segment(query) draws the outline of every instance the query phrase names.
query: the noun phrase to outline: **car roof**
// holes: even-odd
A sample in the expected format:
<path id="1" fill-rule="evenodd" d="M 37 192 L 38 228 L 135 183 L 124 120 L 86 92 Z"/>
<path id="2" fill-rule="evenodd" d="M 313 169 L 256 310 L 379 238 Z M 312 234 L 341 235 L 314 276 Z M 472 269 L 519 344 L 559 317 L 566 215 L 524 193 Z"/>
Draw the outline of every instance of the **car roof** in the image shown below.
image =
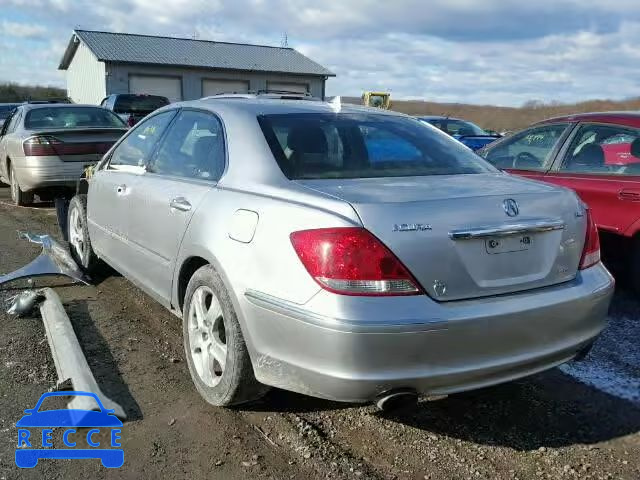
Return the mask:
<path id="1" fill-rule="evenodd" d="M 235 110 L 254 115 L 269 114 L 308 113 L 332 113 L 338 111 L 342 113 L 370 113 L 382 115 L 407 117 L 407 115 L 397 112 L 353 104 L 344 103 L 339 105 L 329 102 L 317 100 L 299 100 L 264 98 L 248 98 L 244 96 L 227 96 L 223 97 L 209 97 L 191 101 L 175 103 L 163 108 L 168 109 L 179 107 L 191 107 L 207 109 L 212 111 L 227 110 Z"/>
<path id="2" fill-rule="evenodd" d="M 445 116 L 429 115 L 425 116 L 421 115 L 417 117 L 424 120 L 446 120 L 463 121 L 467 122 L 468 121 L 457 117 Z"/>
<path id="3" fill-rule="evenodd" d="M 579 122 L 589 122 L 608 123 L 631 126 L 634 127 L 640 127 L 640 112 L 636 111 L 613 111 L 609 112 L 598 112 L 582 113 L 553 117 L 537 123 L 535 125 L 542 124 L 565 122 L 570 122 L 574 123 Z"/>
<path id="4" fill-rule="evenodd" d="M 86 104 L 77 104 L 55 103 L 42 103 L 30 104 L 26 103 L 20 105 L 26 110 L 32 110 L 44 108 L 65 108 L 88 107 L 101 109 L 102 107 L 98 105 Z"/>

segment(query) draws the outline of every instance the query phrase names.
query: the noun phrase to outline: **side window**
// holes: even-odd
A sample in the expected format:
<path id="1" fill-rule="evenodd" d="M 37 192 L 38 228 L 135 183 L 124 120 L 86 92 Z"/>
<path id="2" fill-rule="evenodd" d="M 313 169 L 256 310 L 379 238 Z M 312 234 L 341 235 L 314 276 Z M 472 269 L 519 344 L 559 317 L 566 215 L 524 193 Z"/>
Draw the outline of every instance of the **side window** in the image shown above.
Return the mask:
<path id="1" fill-rule="evenodd" d="M 159 149 L 148 167 L 150 172 L 164 175 L 207 180 L 217 180 L 221 177 L 225 164 L 224 136 L 220 121 L 212 114 L 197 111 L 183 110 L 172 125 L 169 130 Z"/>
<path id="2" fill-rule="evenodd" d="M 497 168 L 506 169 L 514 169 L 538 171 L 547 171 L 553 159 L 552 155 L 568 125 L 567 123 L 561 123 L 537 127 L 520 132 L 501 142 L 493 148 L 489 148 L 485 153 L 485 158 Z"/>
<path id="3" fill-rule="evenodd" d="M 171 111 L 167 111 L 144 120 L 134 127 L 130 133 L 114 151 L 109 162 L 109 168 L 116 168 L 124 166 L 135 166 L 140 167 L 144 166 L 149 156 L 153 151 L 163 133 L 175 115 L 175 110 Z"/>
<path id="4" fill-rule="evenodd" d="M 614 125 L 585 124 L 580 126 L 563 160 L 560 170 L 579 173 L 634 175 L 640 175 L 640 131 L 631 128 Z"/>

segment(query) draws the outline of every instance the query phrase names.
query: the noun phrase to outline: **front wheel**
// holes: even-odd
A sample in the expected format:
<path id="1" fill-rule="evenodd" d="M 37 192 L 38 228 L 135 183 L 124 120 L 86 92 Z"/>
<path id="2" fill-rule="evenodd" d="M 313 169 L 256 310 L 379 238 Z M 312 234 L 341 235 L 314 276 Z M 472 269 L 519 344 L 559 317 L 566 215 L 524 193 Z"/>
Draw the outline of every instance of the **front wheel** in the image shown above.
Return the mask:
<path id="1" fill-rule="evenodd" d="M 183 310 L 183 335 L 185 352 L 190 373 L 197 390 L 208 403 L 217 406 L 229 406 L 248 402 L 260 398 L 269 389 L 256 380 L 246 346 L 236 314 L 226 289 L 220 277 L 212 266 L 206 265 L 197 270 L 188 283 Z"/>
<path id="2" fill-rule="evenodd" d="M 73 197 L 69 204 L 67 216 L 67 233 L 69 240 L 69 249 L 73 258 L 83 271 L 88 273 L 92 273 L 96 271 L 100 265 L 100 261 L 93 250 L 89 235 L 87 217 L 87 200 L 86 195 L 82 194 Z"/>
<path id="3" fill-rule="evenodd" d="M 16 206 L 24 206 L 33 203 L 34 199 L 33 193 L 27 192 L 22 191 L 19 185 L 15 170 L 13 165 L 10 165 L 10 181 L 11 197 Z"/>

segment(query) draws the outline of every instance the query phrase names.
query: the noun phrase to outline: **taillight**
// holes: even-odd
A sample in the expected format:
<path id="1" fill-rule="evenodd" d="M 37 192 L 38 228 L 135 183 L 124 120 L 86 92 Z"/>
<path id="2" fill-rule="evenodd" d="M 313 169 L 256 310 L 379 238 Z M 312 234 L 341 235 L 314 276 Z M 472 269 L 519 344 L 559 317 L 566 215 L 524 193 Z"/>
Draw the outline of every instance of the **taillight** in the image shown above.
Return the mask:
<path id="1" fill-rule="evenodd" d="M 56 138 L 51 136 L 45 136 L 41 135 L 28 138 L 23 143 L 23 149 L 26 156 L 42 156 L 57 155 L 56 146 L 61 144 L 62 142 Z"/>
<path id="2" fill-rule="evenodd" d="M 328 228 L 300 231 L 291 234 L 290 239 L 297 254 L 310 275 L 325 289 L 335 293 L 347 295 L 382 296 L 401 295 L 414 295 L 422 293 L 416 281 L 399 259 L 379 240 L 364 228 L 354 227 L 343 227 L 341 228 Z"/>
<path id="3" fill-rule="evenodd" d="M 591 209 L 586 208 L 587 224 L 586 236 L 579 268 L 581 269 L 585 269 L 594 265 L 600 261 L 600 246 L 598 230 L 590 210 Z"/>

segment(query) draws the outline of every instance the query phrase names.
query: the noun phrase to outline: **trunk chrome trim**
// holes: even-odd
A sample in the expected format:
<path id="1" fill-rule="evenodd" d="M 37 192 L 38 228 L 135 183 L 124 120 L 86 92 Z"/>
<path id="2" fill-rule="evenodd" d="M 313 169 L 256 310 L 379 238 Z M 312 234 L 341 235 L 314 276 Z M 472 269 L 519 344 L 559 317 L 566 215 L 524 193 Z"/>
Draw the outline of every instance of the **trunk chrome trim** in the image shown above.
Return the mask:
<path id="1" fill-rule="evenodd" d="M 476 239 L 490 237 L 497 237 L 508 236 L 523 233 L 537 233 L 561 230 L 565 229 L 566 225 L 561 219 L 533 219 L 514 223 L 484 226 L 453 230 L 449 232 L 449 237 L 453 240 L 463 240 Z"/>

